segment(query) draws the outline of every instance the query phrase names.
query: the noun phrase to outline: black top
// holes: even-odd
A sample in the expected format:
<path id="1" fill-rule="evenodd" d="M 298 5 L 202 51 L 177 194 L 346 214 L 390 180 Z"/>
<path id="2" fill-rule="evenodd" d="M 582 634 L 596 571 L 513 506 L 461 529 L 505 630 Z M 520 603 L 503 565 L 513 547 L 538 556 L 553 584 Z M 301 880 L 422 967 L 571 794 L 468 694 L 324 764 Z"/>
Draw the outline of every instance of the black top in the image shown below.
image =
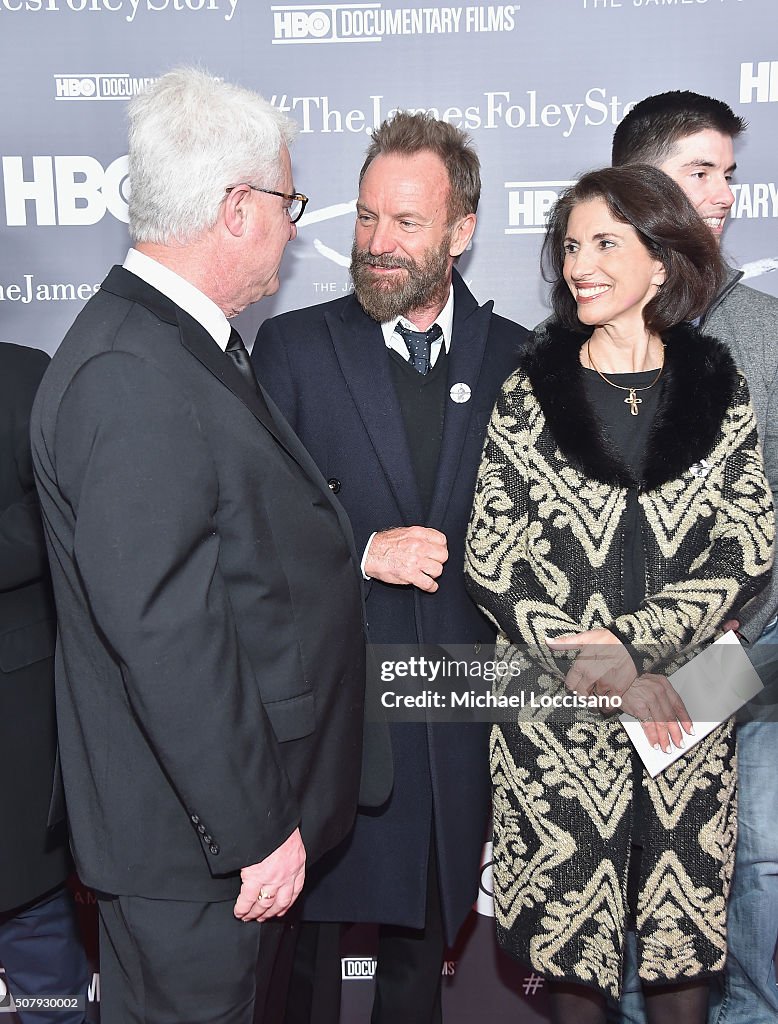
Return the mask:
<path id="1" fill-rule="evenodd" d="M 595 370 L 584 368 L 584 381 L 587 399 L 599 422 L 603 436 L 625 464 L 631 468 L 638 480 L 642 475 L 650 432 L 659 402 L 663 384 L 661 376 L 654 386 L 647 387 L 657 376 L 657 369 L 632 373 L 607 374 L 608 380 L 623 387 L 636 389 L 636 397 L 642 401 L 638 406 L 638 415 L 632 415 L 630 406 L 626 401 L 630 393 L 608 384 Z M 641 533 L 641 514 L 637 489 L 631 488 L 628 493 L 622 543 L 624 576 L 622 615 L 637 610 L 645 595 L 645 564 Z"/>
<path id="2" fill-rule="evenodd" d="M 607 374 L 608 380 L 623 387 L 636 389 L 636 397 L 642 400 L 638 407 L 638 415 L 632 415 L 630 405 L 625 401 L 630 394 L 606 383 L 596 371 L 584 368 L 586 396 L 597 417 L 604 438 L 639 480 L 642 476 L 649 437 L 664 382 L 661 376 L 654 386 L 647 387 L 657 376 L 657 369 L 632 373 Z M 636 611 L 645 596 L 645 556 L 642 539 L 642 511 L 638 501 L 638 488 L 629 488 L 627 496 L 627 503 L 623 524 L 622 547 L 623 585 L 622 614 Z M 645 811 L 643 807 L 642 766 L 637 754 L 632 751 L 634 796 L 633 802 L 632 847 L 642 848 Z M 640 869 L 640 856 L 634 850 L 629 862 L 628 903 L 631 916 L 630 927 L 634 926 L 637 886 Z"/>

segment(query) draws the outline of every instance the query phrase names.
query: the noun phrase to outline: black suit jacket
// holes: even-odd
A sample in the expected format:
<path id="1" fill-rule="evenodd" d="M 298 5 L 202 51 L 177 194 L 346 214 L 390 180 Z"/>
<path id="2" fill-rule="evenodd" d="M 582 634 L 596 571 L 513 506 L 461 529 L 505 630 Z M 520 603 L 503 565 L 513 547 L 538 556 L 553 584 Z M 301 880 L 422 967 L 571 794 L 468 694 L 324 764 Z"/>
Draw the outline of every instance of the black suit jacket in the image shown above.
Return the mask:
<path id="1" fill-rule="evenodd" d="M 0 913 L 30 901 L 63 882 L 68 872 L 67 842 L 63 830 L 52 832 L 46 828 L 53 783 L 56 745 L 53 669 L 55 622 L 49 586 L 45 544 L 30 460 L 29 423 L 34 396 L 50 359 L 43 351 L 0 343 L 0 787 L 4 838 L 0 845 Z"/>
<path id="2" fill-rule="evenodd" d="M 424 513 L 382 331 L 351 296 L 272 318 L 261 326 L 252 355 L 258 376 L 302 439 L 349 514 L 360 556 L 372 532 L 396 526 L 425 525 L 442 531 L 448 539 L 449 557 L 435 594 L 371 581 L 365 588 L 369 639 L 376 644 L 466 644 L 469 651 L 493 640 L 495 631 L 468 596 L 464 584 L 464 542 L 487 423 L 503 380 L 515 369 L 526 330 L 492 313 L 492 302 L 480 306 L 455 271 L 453 333 L 447 367 L 447 389 L 460 382 L 471 388 L 470 401 L 457 403 L 447 397 L 437 474 L 430 512 Z M 445 927 L 451 942 L 475 898 L 489 803 L 487 729 L 484 725 L 428 724 L 393 725 L 394 791 L 380 813 L 358 814 L 355 831 L 339 849 L 326 857 L 306 893 L 305 912 L 311 919 L 375 921 L 421 928 L 424 922 L 427 852 L 434 823 Z"/>
<path id="3" fill-rule="evenodd" d="M 58 614 L 57 697 L 63 776 L 77 867 L 84 882 L 104 892 L 186 900 L 229 899 L 238 891 L 238 869 L 264 859 L 300 824 L 312 860 L 341 839 L 352 823 L 358 787 L 364 678 L 361 589 L 349 523 L 305 450 L 271 403 L 269 409 L 200 325 L 161 294 L 121 268 L 114 268 L 67 334 L 42 384 L 32 418 L 33 456 L 50 551 Z"/>

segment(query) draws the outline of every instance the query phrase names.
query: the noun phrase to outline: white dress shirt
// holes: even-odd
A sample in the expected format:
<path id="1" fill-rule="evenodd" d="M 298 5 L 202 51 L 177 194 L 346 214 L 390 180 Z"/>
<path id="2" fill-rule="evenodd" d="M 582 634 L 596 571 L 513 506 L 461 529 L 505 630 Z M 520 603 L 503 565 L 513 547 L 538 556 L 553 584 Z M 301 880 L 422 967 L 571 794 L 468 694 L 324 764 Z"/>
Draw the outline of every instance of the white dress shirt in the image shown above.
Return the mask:
<path id="1" fill-rule="evenodd" d="M 430 367 L 434 366 L 443 344 L 447 353 L 449 352 L 453 327 L 454 298 L 452 285 L 445 305 L 435 320 L 442 330 L 442 337 L 431 344 L 430 349 Z M 419 328 L 404 316 L 401 316 L 380 324 L 387 348 L 395 351 L 407 361 L 410 357 L 407 345 L 401 335 L 396 332 L 397 323 L 418 333 Z"/>
<path id="2" fill-rule="evenodd" d="M 170 269 L 157 261 L 133 248 L 129 248 L 123 267 L 163 294 L 185 311 L 202 326 L 224 352 L 228 343 L 231 331 L 230 325 L 222 310 L 209 298 L 192 284 Z"/>

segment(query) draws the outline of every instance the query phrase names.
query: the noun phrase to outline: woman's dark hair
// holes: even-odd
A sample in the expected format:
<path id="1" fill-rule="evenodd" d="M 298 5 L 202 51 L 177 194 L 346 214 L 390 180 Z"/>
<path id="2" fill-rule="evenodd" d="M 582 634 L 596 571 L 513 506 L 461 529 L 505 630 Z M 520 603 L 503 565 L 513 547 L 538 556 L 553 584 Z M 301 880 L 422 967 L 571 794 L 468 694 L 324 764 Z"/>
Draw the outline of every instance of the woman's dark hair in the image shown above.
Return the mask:
<path id="1" fill-rule="evenodd" d="M 633 227 L 649 254 L 662 262 L 666 273 L 666 281 L 642 311 L 646 329 L 658 334 L 679 323 L 695 319 L 706 310 L 726 279 L 726 273 L 717 242 L 680 187 L 665 173 L 650 165 L 635 164 L 590 171 L 561 195 L 550 214 L 541 260 L 544 279 L 553 285 L 551 298 L 554 316 L 564 326 L 574 330 L 589 330 L 578 320 L 576 302 L 563 276 L 564 246 L 570 213 L 580 203 L 601 198 L 614 218 Z"/>

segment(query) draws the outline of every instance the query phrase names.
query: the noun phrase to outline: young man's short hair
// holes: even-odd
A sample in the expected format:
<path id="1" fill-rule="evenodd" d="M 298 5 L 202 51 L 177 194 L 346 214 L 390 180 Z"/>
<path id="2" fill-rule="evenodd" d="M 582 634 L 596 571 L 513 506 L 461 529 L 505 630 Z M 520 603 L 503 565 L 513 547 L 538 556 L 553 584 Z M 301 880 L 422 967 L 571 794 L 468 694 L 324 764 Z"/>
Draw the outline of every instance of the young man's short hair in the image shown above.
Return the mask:
<path id="1" fill-rule="evenodd" d="M 670 91 L 645 98 L 627 113 L 616 129 L 612 145 L 612 166 L 636 163 L 646 163 L 658 166 L 671 154 L 676 144 L 684 138 L 706 130 L 711 130 L 734 139 L 747 129 L 747 122 L 735 114 L 727 104 L 720 100 L 689 91 Z"/>

